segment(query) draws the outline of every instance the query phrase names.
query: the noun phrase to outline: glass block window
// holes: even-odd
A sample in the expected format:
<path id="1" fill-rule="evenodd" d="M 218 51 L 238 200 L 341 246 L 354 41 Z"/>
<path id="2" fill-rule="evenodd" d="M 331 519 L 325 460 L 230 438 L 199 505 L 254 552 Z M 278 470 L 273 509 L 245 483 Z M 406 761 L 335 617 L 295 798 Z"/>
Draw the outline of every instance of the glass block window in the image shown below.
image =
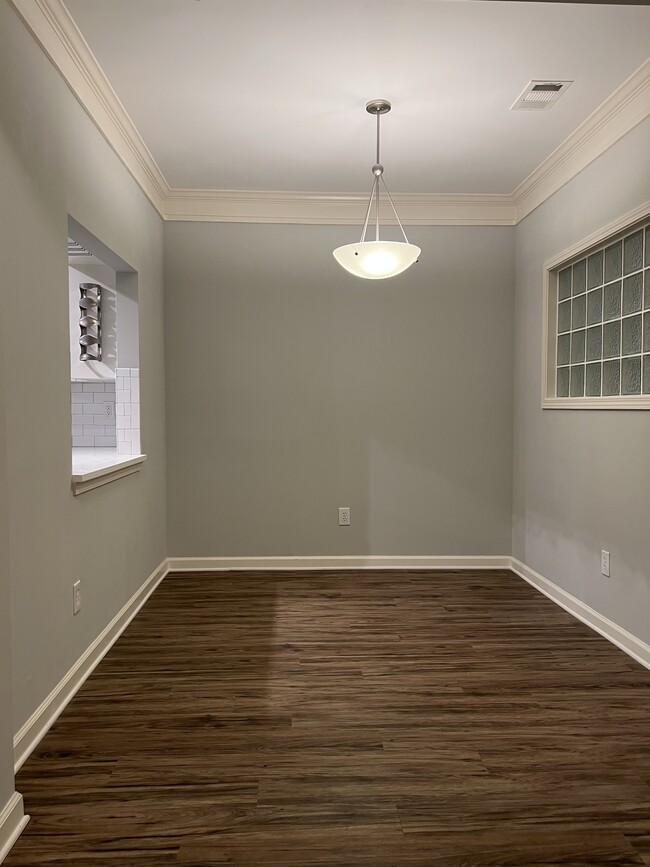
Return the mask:
<path id="1" fill-rule="evenodd" d="M 633 406 L 632 398 L 639 398 L 639 409 L 643 405 L 650 407 L 650 216 L 590 247 L 557 266 L 548 269 L 547 350 L 544 405 L 558 406 L 564 401 L 574 407 L 582 403 L 593 407 L 597 399 L 604 399 L 603 404 Z"/>

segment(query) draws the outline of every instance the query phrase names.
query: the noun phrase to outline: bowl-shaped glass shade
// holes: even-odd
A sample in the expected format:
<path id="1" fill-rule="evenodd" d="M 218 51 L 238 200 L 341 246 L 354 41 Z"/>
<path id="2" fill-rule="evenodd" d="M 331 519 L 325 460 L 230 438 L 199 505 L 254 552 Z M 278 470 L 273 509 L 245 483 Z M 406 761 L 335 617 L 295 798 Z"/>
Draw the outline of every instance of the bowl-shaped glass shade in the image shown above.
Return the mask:
<path id="1" fill-rule="evenodd" d="M 392 277 L 404 271 L 417 260 L 421 252 L 420 247 L 402 242 L 386 241 L 368 241 L 343 246 L 334 250 L 333 254 L 338 263 L 353 275 L 367 279 L 382 279 Z"/>

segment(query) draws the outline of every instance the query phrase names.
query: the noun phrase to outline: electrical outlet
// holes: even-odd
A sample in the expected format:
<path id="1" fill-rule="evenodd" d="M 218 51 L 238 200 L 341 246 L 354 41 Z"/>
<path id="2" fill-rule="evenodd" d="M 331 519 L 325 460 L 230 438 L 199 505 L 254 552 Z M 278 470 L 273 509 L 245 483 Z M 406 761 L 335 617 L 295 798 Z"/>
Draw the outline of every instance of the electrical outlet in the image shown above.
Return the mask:
<path id="1" fill-rule="evenodd" d="M 349 526 L 351 522 L 350 517 L 350 507 L 339 507 L 338 512 L 338 522 L 339 526 Z"/>
<path id="2" fill-rule="evenodd" d="M 104 411 L 104 415 L 109 418 L 113 418 L 113 404 L 110 402 L 104 402 L 103 405 Z"/>
<path id="3" fill-rule="evenodd" d="M 610 577 L 610 552 L 603 550 L 601 552 L 601 574 L 606 577 Z"/>
<path id="4" fill-rule="evenodd" d="M 73 615 L 78 614 L 81 608 L 81 596 L 80 579 L 73 584 Z"/>

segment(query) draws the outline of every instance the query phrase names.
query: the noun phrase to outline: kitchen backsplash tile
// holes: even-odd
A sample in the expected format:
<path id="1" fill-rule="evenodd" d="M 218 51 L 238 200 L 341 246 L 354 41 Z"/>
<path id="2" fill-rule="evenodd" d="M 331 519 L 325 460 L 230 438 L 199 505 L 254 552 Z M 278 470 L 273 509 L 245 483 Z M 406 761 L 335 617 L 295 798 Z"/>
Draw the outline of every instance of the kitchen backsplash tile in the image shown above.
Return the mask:
<path id="1" fill-rule="evenodd" d="M 114 381 L 95 381 L 91 382 L 71 382 L 72 417 L 72 448 L 90 447 L 105 448 L 117 448 L 116 427 L 116 398 Z"/>
<path id="2" fill-rule="evenodd" d="M 141 449 L 140 436 L 140 374 L 138 368 L 116 368 L 116 381 L 71 382 L 72 417 L 72 446 L 77 447 L 116 448 L 119 454 L 140 454 Z"/>
<path id="3" fill-rule="evenodd" d="M 116 418 L 117 448 L 118 454 L 141 454 L 140 431 L 140 419 L 139 402 L 140 398 L 139 383 L 139 369 L 131 368 L 116 368 Z"/>

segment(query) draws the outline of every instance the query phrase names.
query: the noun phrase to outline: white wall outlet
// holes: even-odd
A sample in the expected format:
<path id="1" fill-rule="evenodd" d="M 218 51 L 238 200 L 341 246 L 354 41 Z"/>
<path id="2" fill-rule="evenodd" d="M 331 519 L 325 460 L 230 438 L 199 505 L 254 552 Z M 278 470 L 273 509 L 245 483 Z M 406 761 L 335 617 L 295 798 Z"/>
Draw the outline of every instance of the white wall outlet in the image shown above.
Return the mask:
<path id="1" fill-rule="evenodd" d="M 105 402 L 102 404 L 104 411 L 104 415 L 109 418 L 113 418 L 113 404 L 110 402 Z"/>
<path id="2" fill-rule="evenodd" d="M 350 517 L 350 507 L 339 507 L 338 512 L 338 522 L 339 526 L 349 526 L 351 522 Z"/>
<path id="3" fill-rule="evenodd" d="M 81 608 L 81 596 L 80 579 L 73 584 L 73 613 L 74 615 L 78 614 Z"/>
<path id="4" fill-rule="evenodd" d="M 601 573 L 603 576 L 610 577 L 610 552 L 603 550 L 601 552 Z"/>

